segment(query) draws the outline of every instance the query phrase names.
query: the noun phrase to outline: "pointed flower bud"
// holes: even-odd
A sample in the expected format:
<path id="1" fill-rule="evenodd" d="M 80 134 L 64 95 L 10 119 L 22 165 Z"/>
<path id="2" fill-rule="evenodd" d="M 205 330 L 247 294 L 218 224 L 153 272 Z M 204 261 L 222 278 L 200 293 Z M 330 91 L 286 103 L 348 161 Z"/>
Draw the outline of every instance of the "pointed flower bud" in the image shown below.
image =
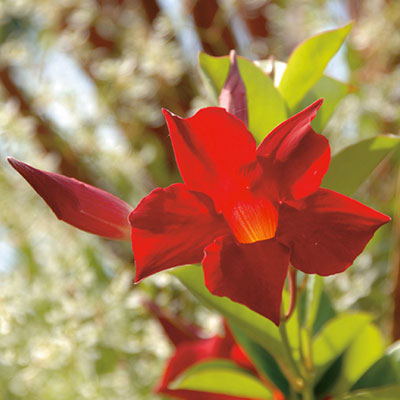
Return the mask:
<path id="1" fill-rule="evenodd" d="M 118 240 L 130 240 L 130 228 L 128 217 L 132 209 L 129 205 L 117 197 L 107 192 L 66 176 L 37 169 L 13 158 L 9 157 L 7 159 L 11 166 L 24 177 L 33 188 L 45 201 L 59 219 L 64 221 L 71 225 L 87 232 L 111 239 Z"/>
<path id="2" fill-rule="evenodd" d="M 226 109 L 230 113 L 234 115 L 248 125 L 248 120 L 247 99 L 245 86 L 240 74 L 235 50 L 231 50 L 230 55 L 230 66 L 228 75 L 219 97 L 220 106 Z"/>

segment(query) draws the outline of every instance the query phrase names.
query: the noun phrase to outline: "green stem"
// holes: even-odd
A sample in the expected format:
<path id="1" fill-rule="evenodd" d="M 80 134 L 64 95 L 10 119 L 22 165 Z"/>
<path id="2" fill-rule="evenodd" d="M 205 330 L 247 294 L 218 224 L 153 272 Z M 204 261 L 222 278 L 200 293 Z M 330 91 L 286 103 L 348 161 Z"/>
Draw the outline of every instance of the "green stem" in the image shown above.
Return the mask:
<path id="1" fill-rule="evenodd" d="M 312 388 L 310 385 L 305 385 L 304 390 L 302 392 L 302 400 L 314 400 L 314 396 Z"/>

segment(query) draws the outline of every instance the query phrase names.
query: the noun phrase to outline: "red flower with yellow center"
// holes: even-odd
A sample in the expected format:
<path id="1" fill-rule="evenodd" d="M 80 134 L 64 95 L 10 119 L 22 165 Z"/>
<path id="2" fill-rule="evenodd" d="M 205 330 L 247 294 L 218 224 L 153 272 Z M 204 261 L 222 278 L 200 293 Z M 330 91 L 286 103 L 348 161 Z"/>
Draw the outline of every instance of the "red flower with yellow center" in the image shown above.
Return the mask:
<path id="1" fill-rule="evenodd" d="M 323 101 L 319 100 L 275 128 L 257 148 L 253 137 L 242 121 L 220 108 L 205 108 L 186 120 L 164 110 L 178 166 L 184 182 L 162 189 L 156 189 L 141 201 L 135 210 L 113 195 L 68 177 L 39 170 L 14 159 L 8 160 L 45 200 L 59 218 L 83 230 L 113 239 L 128 240 L 130 231 L 136 265 L 136 282 L 157 272 L 183 264 L 202 263 L 207 288 L 215 295 L 228 297 L 263 315 L 279 326 L 281 297 L 289 263 L 301 271 L 325 276 L 341 272 L 348 268 L 364 248 L 378 227 L 389 221 L 389 217 L 336 192 L 319 187 L 330 163 L 330 149 L 327 139 L 313 131 L 311 123 Z"/>
<path id="2" fill-rule="evenodd" d="M 156 189 L 139 204 L 129 217 L 132 228 L 132 242 L 136 263 L 136 282 L 159 271 L 183 264 L 202 263 L 207 288 L 215 295 L 227 297 L 246 306 L 279 324 L 281 297 L 289 263 L 301 271 L 325 276 L 341 272 L 350 266 L 374 234 L 375 230 L 391 218 L 341 194 L 319 187 L 330 163 L 330 149 L 327 139 L 313 131 L 311 122 L 323 100 L 319 100 L 275 128 L 258 147 L 252 135 L 241 121 L 221 108 L 204 108 L 192 117 L 184 119 L 164 111 L 170 133 L 177 163 L 184 182 L 164 189 Z"/>

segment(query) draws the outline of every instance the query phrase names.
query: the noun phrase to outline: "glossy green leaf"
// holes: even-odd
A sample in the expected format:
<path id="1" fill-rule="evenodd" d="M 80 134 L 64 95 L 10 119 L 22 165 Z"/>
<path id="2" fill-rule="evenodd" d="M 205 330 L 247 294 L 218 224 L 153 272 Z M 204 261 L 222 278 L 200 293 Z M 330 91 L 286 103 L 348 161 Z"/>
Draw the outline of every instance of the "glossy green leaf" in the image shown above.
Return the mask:
<path id="1" fill-rule="evenodd" d="M 296 112 L 300 111 L 319 99 L 324 97 L 324 101 L 316 116 L 312 122 L 312 125 L 315 131 L 319 133 L 323 131 L 324 127 L 332 116 L 337 106 L 342 99 L 353 90 L 351 85 L 337 80 L 327 76 L 322 76 L 304 97 L 297 108 Z"/>
<path id="2" fill-rule="evenodd" d="M 308 279 L 306 288 L 305 297 L 305 302 L 304 306 L 305 312 L 304 325 L 311 333 L 313 328 L 318 312 L 320 305 L 320 301 L 323 290 L 323 277 L 316 275 L 310 275 Z"/>
<path id="3" fill-rule="evenodd" d="M 278 365 L 272 356 L 262 347 L 254 341 L 247 335 L 240 328 L 237 324 L 230 322 L 229 325 L 237 342 L 245 351 L 245 352 L 252 362 L 258 372 L 263 376 L 270 380 L 279 388 L 281 392 L 287 396 L 289 396 L 289 385 L 287 380 L 281 371 Z"/>
<path id="4" fill-rule="evenodd" d="M 241 369 L 231 362 L 223 360 L 215 360 L 198 363 L 189 368 L 174 381 L 169 387 L 173 389 L 182 389 L 207 392 L 212 393 L 224 394 L 243 398 L 272 399 L 272 392 L 266 387 L 254 376 L 245 370 Z"/>
<path id="5" fill-rule="evenodd" d="M 279 92 L 275 87 L 271 79 L 258 67 L 251 61 L 242 57 L 238 57 L 238 62 L 240 73 L 246 87 L 249 122 L 249 128 L 258 141 L 262 141 L 267 134 L 280 123 L 287 118 L 286 105 Z M 229 57 L 213 57 L 201 52 L 199 58 L 201 71 L 217 97 L 223 86 L 227 76 L 229 68 Z"/>
<path id="6" fill-rule="evenodd" d="M 371 173 L 388 154 L 400 147 L 400 138 L 393 136 L 380 136 L 368 139 L 359 142 L 346 148 L 337 154 L 332 160 L 328 172 L 323 179 L 322 186 L 339 192 L 351 196 L 368 177 Z"/>
<path id="7" fill-rule="evenodd" d="M 354 385 L 353 384 L 352 390 L 358 390 L 356 389 L 375 387 L 399 384 L 400 386 L 400 341 L 391 345 L 386 351 L 384 356 L 374 363 Z"/>
<path id="8" fill-rule="evenodd" d="M 384 340 L 378 328 L 372 324 L 367 324 L 351 344 L 344 355 L 340 377 L 335 387 L 334 393 L 343 393 L 349 390 L 359 378 L 381 357 L 384 352 L 385 345 Z"/>
<path id="9" fill-rule="evenodd" d="M 338 396 L 333 398 L 333 400 L 399 400 L 400 396 L 400 385 L 394 385 L 396 386 L 391 386 L 375 389 L 363 389 L 353 392 L 349 394 Z"/>
<path id="10" fill-rule="evenodd" d="M 171 273 L 175 276 L 206 306 L 221 313 L 228 321 L 238 325 L 248 336 L 271 354 L 279 364 L 285 374 L 285 368 L 288 369 L 290 365 L 286 352 L 281 340 L 279 330 L 271 321 L 265 318 L 243 305 L 236 303 L 225 297 L 213 296 L 204 285 L 204 278 L 202 268 L 198 266 L 184 266 L 179 268 L 175 268 Z M 296 334 L 295 329 L 291 329 L 292 335 Z M 290 322 L 296 320 L 292 317 Z"/>
<path id="11" fill-rule="evenodd" d="M 329 320 L 336 316 L 336 312 L 333 307 L 332 303 L 325 291 L 322 291 L 319 303 L 317 314 L 313 325 L 312 332 L 313 335 L 316 335 Z"/>
<path id="12" fill-rule="evenodd" d="M 294 50 L 289 59 L 285 70 L 279 85 L 279 90 L 286 101 L 291 111 L 294 111 L 305 95 L 317 82 L 321 78 L 328 63 L 339 49 L 352 28 L 352 23 L 340 28 L 323 32 L 308 39 L 302 43 Z"/>
<path id="13" fill-rule="evenodd" d="M 342 313 L 327 322 L 316 336 L 312 344 L 313 363 L 318 377 L 321 376 L 338 357 L 346 350 L 365 327 L 371 320 L 371 316 L 364 313 Z"/>

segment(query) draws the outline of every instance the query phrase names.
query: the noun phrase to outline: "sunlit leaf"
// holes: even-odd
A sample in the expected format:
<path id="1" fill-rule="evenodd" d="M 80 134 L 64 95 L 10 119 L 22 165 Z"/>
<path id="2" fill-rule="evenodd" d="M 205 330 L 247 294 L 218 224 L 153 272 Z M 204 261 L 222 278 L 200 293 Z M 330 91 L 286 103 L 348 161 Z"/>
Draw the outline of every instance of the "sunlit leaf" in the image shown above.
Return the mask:
<path id="1" fill-rule="evenodd" d="M 384 356 L 374 363 L 354 385 L 353 384 L 352 390 L 364 388 L 384 386 L 398 384 L 400 385 L 400 342 L 396 342 L 387 349 Z"/>
<path id="2" fill-rule="evenodd" d="M 313 362 L 318 376 L 321 376 L 329 367 L 351 344 L 354 340 L 371 320 L 371 316 L 364 313 L 342 313 L 327 322 L 316 336 L 312 344 L 312 348 Z"/>
<path id="3" fill-rule="evenodd" d="M 182 389 L 222 394 L 245 398 L 272 399 L 272 392 L 266 387 L 256 378 L 245 370 L 237 367 L 234 363 L 223 360 L 215 360 L 198 363 L 189 368 L 174 381 L 169 387 L 173 389 Z"/>
<path id="4" fill-rule="evenodd" d="M 316 132 L 322 132 L 325 126 L 335 111 L 337 106 L 342 99 L 353 90 L 352 86 L 346 83 L 337 80 L 327 76 L 322 76 L 308 92 L 302 100 L 296 110 L 296 111 L 300 111 L 308 106 L 318 99 L 320 98 L 324 98 L 323 104 L 312 122 L 312 125 Z"/>
<path id="5" fill-rule="evenodd" d="M 298 105 L 305 95 L 322 76 L 327 64 L 339 49 L 352 28 L 352 23 L 337 29 L 323 32 L 308 39 L 302 43 L 294 50 L 289 59 L 285 70 L 279 85 L 279 90 L 286 101 L 291 111 L 295 110 Z"/>
<path id="6" fill-rule="evenodd" d="M 251 61 L 242 57 L 238 57 L 238 63 L 240 72 L 246 88 L 248 107 L 249 128 L 259 142 L 277 125 L 287 118 L 286 105 L 279 92 L 275 87 L 271 79 L 258 67 Z M 226 80 L 229 68 L 229 57 L 213 57 L 200 52 L 200 68 L 215 94 L 217 98 Z"/>
<path id="7" fill-rule="evenodd" d="M 322 186 L 339 192 L 351 196 L 368 177 L 371 173 L 387 155 L 400 146 L 400 138 L 393 136 L 380 136 L 368 139 L 359 142 L 346 148 L 337 154 L 332 160 L 328 172 L 323 179 Z"/>
<path id="8" fill-rule="evenodd" d="M 344 356 L 339 380 L 335 387 L 335 393 L 342 393 L 348 391 L 352 386 L 366 371 L 373 364 L 381 357 L 384 351 L 385 344 L 382 335 L 377 327 L 372 324 L 367 324 L 350 345 Z"/>

